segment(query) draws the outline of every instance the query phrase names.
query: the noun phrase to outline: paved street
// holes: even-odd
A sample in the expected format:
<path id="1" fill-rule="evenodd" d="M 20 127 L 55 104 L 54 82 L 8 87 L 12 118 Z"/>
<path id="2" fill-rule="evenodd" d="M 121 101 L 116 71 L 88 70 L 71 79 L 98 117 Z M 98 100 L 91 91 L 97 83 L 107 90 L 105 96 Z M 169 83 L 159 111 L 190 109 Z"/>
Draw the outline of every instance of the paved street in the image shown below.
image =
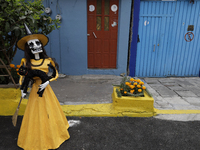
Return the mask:
<path id="1" fill-rule="evenodd" d="M 69 128 L 69 131 L 71 138 L 67 141 L 62 144 L 58 150 L 68 150 L 66 149 L 75 150 L 136 150 L 140 149 L 145 150 L 198 150 L 200 146 L 200 122 L 196 121 L 188 122 L 173 121 L 169 121 L 152 118 L 136 118 L 122 117 L 114 118 L 100 117 L 96 118 L 78 117 L 67 117 L 69 122 L 79 121 L 79 124 L 76 124 Z M 0 117 L 0 150 L 23 150 L 18 147 L 16 143 L 22 117 L 19 117 L 17 127 L 13 127 L 11 121 L 11 117 Z"/>

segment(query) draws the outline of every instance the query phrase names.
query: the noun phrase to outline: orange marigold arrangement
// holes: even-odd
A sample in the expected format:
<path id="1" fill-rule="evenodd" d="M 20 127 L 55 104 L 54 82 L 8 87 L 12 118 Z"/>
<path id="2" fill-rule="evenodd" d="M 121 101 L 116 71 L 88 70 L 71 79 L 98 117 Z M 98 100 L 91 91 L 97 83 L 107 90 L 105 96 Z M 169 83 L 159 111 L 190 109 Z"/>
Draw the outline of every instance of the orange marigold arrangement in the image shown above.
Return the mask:
<path id="1" fill-rule="evenodd" d="M 143 97 L 144 95 L 144 90 L 146 90 L 146 87 L 144 86 L 144 82 L 139 79 L 132 78 L 128 77 L 124 77 L 122 80 L 121 84 L 116 86 L 120 88 L 115 89 L 117 90 L 116 91 L 118 95 L 118 97 L 125 96 Z"/>
<path id="2" fill-rule="evenodd" d="M 13 78 L 14 78 L 15 82 L 18 83 L 19 81 L 19 75 L 18 71 L 20 67 L 20 65 L 16 65 L 16 66 L 13 64 L 8 65 L 10 66 L 10 69 L 9 69 Z"/>

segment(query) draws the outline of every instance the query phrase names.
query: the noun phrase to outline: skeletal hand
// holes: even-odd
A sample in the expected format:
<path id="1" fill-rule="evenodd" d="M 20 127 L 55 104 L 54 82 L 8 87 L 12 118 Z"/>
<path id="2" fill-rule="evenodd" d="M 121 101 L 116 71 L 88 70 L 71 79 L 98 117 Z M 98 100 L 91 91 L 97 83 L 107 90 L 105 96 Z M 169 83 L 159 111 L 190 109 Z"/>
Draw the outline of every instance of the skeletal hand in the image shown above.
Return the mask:
<path id="1" fill-rule="evenodd" d="M 46 82 L 40 85 L 39 88 L 39 92 L 46 88 L 46 87 L 49 83 L 49 81 L 46 81 Z"/>
<path id="2" fill-rule="evenodd" d="M 26 97 L 26 93 L 23 92 L 23 90 L 21 90 L 21 94 L 22 98 L 25 98 Z"/>

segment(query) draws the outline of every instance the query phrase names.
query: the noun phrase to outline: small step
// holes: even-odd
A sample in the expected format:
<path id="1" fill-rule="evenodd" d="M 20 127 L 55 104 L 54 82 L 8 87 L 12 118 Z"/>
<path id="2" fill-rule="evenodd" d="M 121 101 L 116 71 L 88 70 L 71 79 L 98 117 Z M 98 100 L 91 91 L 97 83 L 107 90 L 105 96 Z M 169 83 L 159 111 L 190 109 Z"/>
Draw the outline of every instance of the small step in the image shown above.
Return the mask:
<path id="1" fill-rule="evenodd" d="M 10 76 L 8 75 L 0 75 L 1 76 Z"/>

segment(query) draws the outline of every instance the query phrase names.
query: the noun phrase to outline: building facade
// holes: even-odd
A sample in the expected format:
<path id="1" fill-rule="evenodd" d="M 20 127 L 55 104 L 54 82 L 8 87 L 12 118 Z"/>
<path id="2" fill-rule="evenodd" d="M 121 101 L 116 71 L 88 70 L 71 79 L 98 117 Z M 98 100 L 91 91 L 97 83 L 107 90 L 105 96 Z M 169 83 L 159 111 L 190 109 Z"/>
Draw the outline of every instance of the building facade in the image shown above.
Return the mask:
<path id="1" fill-rule="evenodd" d="M 110 74 L 119 75 L 122 73 L 126 73 L 127 67 L 128 46 L 129 40 L 130 19 L 131 13 L 131 8 L 132 0 L 44 0 L 44 6 L 50 8 L 52 13 L 49 15 L 54 19 L 57 15 L 61 15 L 61 24 L 59 29 L 54 31 L 48 35 L 49 39 L 49 43 L 45 48 L 49 56 L 55 58 L 58 63 L 60 67 L 60 73 L 68 75 L 98 74 Z M 24 54 L 19 49 L 13 61 L 14 64 L 19 64 L 21 59 Z"/>
<path id="2" fill-rule="evenodd" d="M 130 53 L 130 61 L 129 68 L 131 76 L 146 77 L 169 77 L 173 76 L 178 77 L 195 76 L 199 76 L 200 64 L 200 46 L 199 42 L 200 38 L 199 36 L 200 32 L 200 0 L 169 0 L 171 1 L 163 0 L 164 1 L 141 0 L 138 4 L 139 11 L 138 22 L 138 27 L 136 32 L 138 33 L 139 41 L 138 43 L 133 43 L 136 41 L 132 41 Z"/>

